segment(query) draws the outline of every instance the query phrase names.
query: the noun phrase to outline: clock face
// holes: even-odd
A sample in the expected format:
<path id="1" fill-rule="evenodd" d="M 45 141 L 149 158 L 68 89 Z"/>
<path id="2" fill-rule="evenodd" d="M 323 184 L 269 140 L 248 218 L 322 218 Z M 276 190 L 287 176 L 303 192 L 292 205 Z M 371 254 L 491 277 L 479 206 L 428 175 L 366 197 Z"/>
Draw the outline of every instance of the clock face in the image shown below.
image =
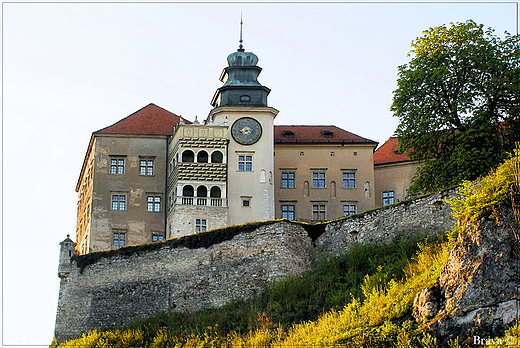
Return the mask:
<path id="1" fill-rule="evenodd" d="M 262 128 L 259 122 L 253 118 L 247 117 L 243 117 L 236 120 L 233 124 L 231 128 L 231 133 L 234 140 L 240 144 L 245 145 L 251 145 L 257 142 L 260 138 L 262 134 Z"/>

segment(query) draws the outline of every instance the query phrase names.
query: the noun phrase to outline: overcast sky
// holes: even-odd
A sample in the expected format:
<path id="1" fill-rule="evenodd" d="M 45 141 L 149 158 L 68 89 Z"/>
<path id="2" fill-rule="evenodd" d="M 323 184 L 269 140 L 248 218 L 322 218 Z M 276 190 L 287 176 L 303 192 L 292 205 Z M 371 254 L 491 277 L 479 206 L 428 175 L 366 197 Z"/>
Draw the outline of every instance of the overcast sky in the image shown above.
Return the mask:
<path id="1" fill-rule="evenodd" d="M 258 81 L 272 90 L 267 103 L 280 111 L 274 124 L 332 124 L 359 135 L 382 143 L 393 135 L 397 122 L 389 110 L 396 85 L 397 67 L 408 62 L 411 41 L 427 28 L 470 19 L 493 28 L 501 35 L 506 30 L 515 35 L 518 27 L 518 2 L 436 2 L 250 3 L 42 3 L 4 2 L 2 6 L 3 112 L 3 147 L 2 332 L 3 345 L 50 345 L 53 335 L 59 285 L 57 274 L 59 244 L 69 233 L 75 241 L 76 206 L 77 200 L 75 188 L 91 133 L 112 124 L 151 103 L 191 120 L 207 118 L 214 91 L 222 85 L 218 79 L 229 55 L 238 48 L 240 14 L 242 11 L 244 48 L 256 54 L 263 69 Z"/>

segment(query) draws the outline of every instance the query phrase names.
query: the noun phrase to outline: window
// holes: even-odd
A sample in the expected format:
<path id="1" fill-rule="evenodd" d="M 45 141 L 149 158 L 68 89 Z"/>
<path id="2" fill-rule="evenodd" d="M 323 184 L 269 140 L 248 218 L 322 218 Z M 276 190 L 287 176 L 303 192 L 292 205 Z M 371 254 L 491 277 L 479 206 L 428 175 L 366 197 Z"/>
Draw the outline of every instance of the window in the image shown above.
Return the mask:
<path id="1" fill-rule="evenodd" d="M 285 138 L 294 138 L 294 133 L 295 135 L 294 131 L 290 130 L 282 130 L 282 134 L 283 134 Z"/>
<path id="2" fill-rule="evenodd" d="M 243 199 L 242 202 L 242 206 L 245 207 L 249 207 L 250 205 L 250 200 L 248 199 Z"/>
<path id="3" fill-rule="evenodd" d="M 295 173 L 287 172 L 282 172 L 282 188 L 295 188 Z"/>
<path id="4" fill-rule="evenodd" d="M 124 174 L 124 159 L 122 158 L 111 158 L 110 173 L 111 174 Z"/>
<path id="5" fill-rule="evenodd" d="M 326 217 L 326 208 L 325 204 L 321 203 L 317 204 L 313 204 L 312 207 L 313 220 L 318 221 L 325 221 Z"/>
<path id="6" fill-rule="evenodd" d="M 113 237 L 113 247 L 116 248 L 124 247 L 125 245 L 125 239 L 126 231 L 124 230 L 114 230 Z"/>
<path id="7" fill-rule="evenodd" d="M 240 101 L 243 102 L 249 102 L 251 101 L 251 97 L 248 95 L 243 95 L 240 97 Z"/>
<path id="8" fill-rule="evenodd" d="M 333 138 L 333 131 L 327 130 L 322 130 L 320 131 L 325 138 Z"/>
<path id="9" fill-rule="evenodd" d="M 186 150 L 182 152 L 182 154 L 181 158 L 182 162 L 194 162 L 194 152 L 190 150 Z"/>
<path id="10" fill-rule="evenodd" d="M 164 239 L 164 234 L 163 234 L 159 232 L 152 232 L 152 241 L 154 242 L 159 241 L 163 241 Z"/>
<path id="11" fill-rule="evenodd" d="M 356 214 L 356 206 L 354 205 L 343 205 L 343 216 L 353 215 Z"/>
<path id="12" fill-rule="evenodd" d="M 147 210 L 150 212 L 160 212 L 161 210 L 161 197 L 159 196 L 148 196 L 147 201 Z"/>
<path id="13" fill-rule="evenodd" d="M 238 158 L 238 171 L 252 171 L 252 156 L 250 155 L 239 155 Z"/>
<path id="14" fill-rule="evenodd" d="M 295 218 L 295 206 L 293 205 L 282 205 L 282 218 L 285 219 L 294 220 Z"/>
<path id="15" fill-rule="evenodd" d="M 154 173 L 154 160 L 152 159 L 141 159 L 140 162 L 140 175 L 153 175 Z"/>
<path id="16" fill-rule="evenodd" d="M 211 155 L 211 163 L 223 163 L 223 156 L 222 152 L 218 151 L 213 151 Z"/>
<path id="17" fill-rule="evenodd" d="M 354 188 L 356 187 L 355 182 L 355 173 L 343 173 L 343 188 Z"/>
<path id="18" fill-rule="evenodd" d="M 313 173 L 313 188 L 325 188 L 325 173 L 321 172 L 317 172 Z"/>
<path id="19" fill-rule="evenodd" d="M 111 201 L 112 203 L 112 210 L 125 210 L 126 208 L 126 197 L 125 195 L 117 194 L 113 194 L 112 197 Z"/>
<path id="20" fill-rule="evenodd" d="M 208 153 L 206 151 L 202 150 L 197 153 L 197 162 L 200 163 L 208 163 Z"/>
<path id="21" fill-rule="evenodd" d="M 206 230 L 207 224 L 205 219 L 196 219 L 196 232 L 198 233 L 205 232 Z"/>
<path id="22" fill-rule="evenodd" d="M 382 205 L 388 205 L 393 204 L 395 200 L 395 196 L 394 191 L 384 191 L 382 194 Z"/>

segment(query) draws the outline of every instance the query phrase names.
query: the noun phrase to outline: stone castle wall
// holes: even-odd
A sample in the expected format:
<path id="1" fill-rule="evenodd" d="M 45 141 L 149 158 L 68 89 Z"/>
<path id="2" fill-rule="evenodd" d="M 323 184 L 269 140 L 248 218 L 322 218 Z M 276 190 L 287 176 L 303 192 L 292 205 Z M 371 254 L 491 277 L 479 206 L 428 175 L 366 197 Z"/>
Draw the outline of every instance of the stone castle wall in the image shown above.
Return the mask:
<path id="1" fill-rule="evenodd" d="M 74 259 L 69 276 L 62 278 L 60 290 L 55 333 L 58 342 L 77 337 L 84 332 L 113 325 L 124 325 L 162 311 L 195 311 L 203 308 L 219 306 L 233 299 L 246 298 L 261 290 L 266 282 L 290 275 L 297 275 L 312 267 L 317 253 L 336 254 L 357 243 L 388 242 L 402 235 L 417 233 L 438 234 L 448 230 L 454 225 L 450 210 L 443 199 L 455 193 L 447 192 L 377 210 L 326 224 L 325 231 L 313 241 L 304 225 L 286 221 L 269 222 L 253 227 L 235 228 L 237 232 L 220 239 L 215 237 L 221 231 L 185 237 L 181 240 L 171 240 L 146 246 L 141 250 L 139 246 L 98 253 L 101 257 L 87 265 L 80 262 L 93 254 Z"/>

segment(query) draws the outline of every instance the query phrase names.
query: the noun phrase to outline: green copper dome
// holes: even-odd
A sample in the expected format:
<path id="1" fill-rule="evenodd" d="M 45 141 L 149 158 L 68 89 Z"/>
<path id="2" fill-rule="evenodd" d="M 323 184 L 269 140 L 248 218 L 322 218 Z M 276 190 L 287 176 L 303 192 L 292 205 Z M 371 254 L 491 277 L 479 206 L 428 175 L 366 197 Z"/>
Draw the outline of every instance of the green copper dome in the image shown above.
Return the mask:
<path id="1" fill-rule="evenodd" d="M 256 66 L 258 62 L 258 58 L 254 53 L 250 52 L 244 52 L 243 48 L 241 51 L 240 49 L 236 51 L 238 52 L 234 52 L 229 55 L 228 54 L 227 61 L 229 66 Z"/>

